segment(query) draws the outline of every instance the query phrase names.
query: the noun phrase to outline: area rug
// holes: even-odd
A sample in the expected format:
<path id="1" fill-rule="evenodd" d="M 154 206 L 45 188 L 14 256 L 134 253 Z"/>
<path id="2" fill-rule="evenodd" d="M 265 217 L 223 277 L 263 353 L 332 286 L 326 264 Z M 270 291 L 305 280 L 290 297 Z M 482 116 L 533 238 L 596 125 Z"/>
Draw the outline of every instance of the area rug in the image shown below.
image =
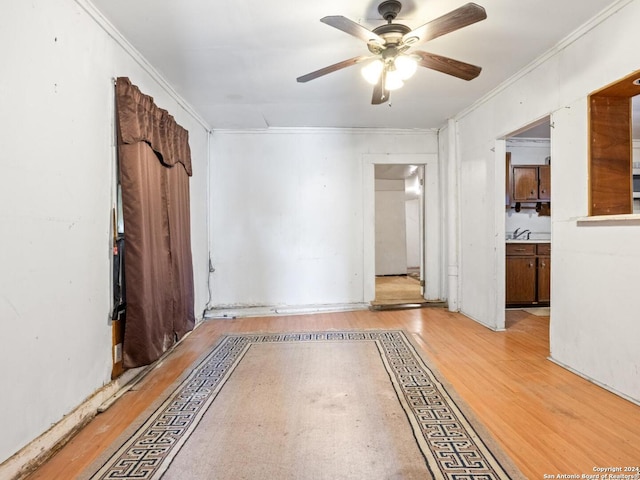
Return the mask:
<path id="1" fill-rule="evenodd" d="M 275 479 L 517 479 L 524 478 L 464 407 L 462 403 L 420 356 L 403 331 L 366 330 L 270 334 L 227 334 L 157 408 L 146 417 L 82 478 L 93 479 Z"/>

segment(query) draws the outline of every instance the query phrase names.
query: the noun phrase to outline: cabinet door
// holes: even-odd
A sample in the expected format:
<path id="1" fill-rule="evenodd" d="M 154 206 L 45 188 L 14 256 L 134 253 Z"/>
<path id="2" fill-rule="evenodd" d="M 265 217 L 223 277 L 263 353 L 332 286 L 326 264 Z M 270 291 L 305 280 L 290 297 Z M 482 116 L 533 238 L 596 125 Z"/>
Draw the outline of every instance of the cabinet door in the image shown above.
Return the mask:
<path id="1" fill-rule="evenodd" d="M 550 302 L 550 280 L 551 262 L 551 258 L 546 256 L 538 257 L 537 277 L 538 291 L 538 302 L 545 303 Z"/>
<path id="2" fill-rule="evenodd" d="M 534 166 L 513 166 L 513 201 L 519 202 L 536 201 L 538 200 L 538 167 Z"/>
<path id="3" fill-rule="evenodd" d="M 550 201 L 551 192 L 550 169 L 550 165 L 539 166 L 539 190 L 538 188 L 539 196 L 539 200 L 544 201 Z"/>
<path id="4" fill-rule="evenodd" d="M 536 298 L 536 259 L 534 256 L 524 257 L 511 256 L 513 257 L 506 257 L 506 304 L 531 304 L 535 302 Z"/>

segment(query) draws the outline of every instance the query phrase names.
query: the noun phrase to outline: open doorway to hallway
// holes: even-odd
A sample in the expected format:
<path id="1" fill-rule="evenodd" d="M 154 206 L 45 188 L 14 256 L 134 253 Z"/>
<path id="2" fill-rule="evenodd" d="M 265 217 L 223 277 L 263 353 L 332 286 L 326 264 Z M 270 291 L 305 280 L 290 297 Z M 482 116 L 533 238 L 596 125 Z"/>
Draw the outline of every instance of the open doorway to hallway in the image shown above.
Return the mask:
<path id="1" fill-rule="evenodd" d="M 424 277 L 423 273 L 424 255 L 424 236 L 423 231 L 424 219 L 424 165 L 378 164 L 375 168 L 375 268 L 376 281 L 375 298 L 371 306 L 411 304 L 422 304 L 424 300 Z"/>

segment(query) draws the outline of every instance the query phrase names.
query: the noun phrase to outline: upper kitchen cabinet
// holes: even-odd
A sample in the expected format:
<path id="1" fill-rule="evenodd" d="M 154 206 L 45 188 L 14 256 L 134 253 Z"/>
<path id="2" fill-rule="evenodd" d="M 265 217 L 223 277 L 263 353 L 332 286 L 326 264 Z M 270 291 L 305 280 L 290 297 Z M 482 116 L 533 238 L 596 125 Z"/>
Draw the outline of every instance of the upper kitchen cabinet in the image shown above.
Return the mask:
<path id="1" fill-rule="evenodd" d="M 550 165 L 518 165 L 513 167 L 513 196 L 512 200 L 515 202 L 531 202 L 550 201 Z"/>
<path id="2" fill-rule="evenodd" d="M 513 201 L 519 202 L 538 201 L 538 167 L 534 166 L 513 166 Z"/>
<path id="3" fill-rule="evenodd" d="M 550 165 L 544 165 L 538 167 L 538 178 L 539 176 L 538 192 L 539 200 L 544 201 L 551 201 L 551 170 Z"/>
<path id="4" fill-rule="evenodd" d="M 530 128 L 515 136 L 506 139 L 506 169 L 505 173 L 506 187 L 506 232 L 511 232 L 518 228 L 524 229 L 528 228 L 533 232 L 550 232 L 550 225 L 545 221 L 532 220 L 533 215 L 538 219 L 543 220 L 550 217 L 551 209 L 551 188 L 550 183 L 551 169 L 550 124 L 548 120 Z"/>

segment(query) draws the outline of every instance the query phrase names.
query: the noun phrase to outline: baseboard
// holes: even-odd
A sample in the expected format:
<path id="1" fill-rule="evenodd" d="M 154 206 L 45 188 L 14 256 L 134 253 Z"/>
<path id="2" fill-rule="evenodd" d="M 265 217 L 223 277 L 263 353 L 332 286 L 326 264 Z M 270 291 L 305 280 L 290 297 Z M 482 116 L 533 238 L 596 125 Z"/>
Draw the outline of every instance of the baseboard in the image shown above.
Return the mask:
<path id="1" fill-rule="evenodd" d="M 491 325 L 472 316 L 468 314 L 461 310 L 458 310 L 458 312 L 471 320 L 492 331 L 497 332 L 502 332 L 506 331 L 506 330 L 505 326 L 500 328 L 494 325 Z"/>
<path id="2" fill-rule="evenodd" d="M 369 310 L 374 311 L 381 311 L 400 310 L 409 309 L 432 308 L 448 308 L 448 305 L 446 301 L 426 301 L 419 303 L 398 303 L 394 304 L 392 303 L 376 304 L 372 303 L 369 308 Z"/>
<path id="3" fill-rule="evenodd" d="M 205 313 L 204 319 L 229 319 L 247 317 L 283 315 L 294 315 L 345 311 L 364 310 L 369 308 L 369 303 L 349 303 L 347 304 L 331 304 L 309 305 L 292 305 L 270 306 L 241 305 L 219 306 L 208 309 Z"/>
<path id="4" fill-rule="evenodd" d="M 552 362 L 559 366 L 584 379 L 624 399 L 636 405 L 640 406 L 640 400 L 629 396 L 601 382 L 596 380 L 589 376 L 549 356 L 547 359 Z"/>

